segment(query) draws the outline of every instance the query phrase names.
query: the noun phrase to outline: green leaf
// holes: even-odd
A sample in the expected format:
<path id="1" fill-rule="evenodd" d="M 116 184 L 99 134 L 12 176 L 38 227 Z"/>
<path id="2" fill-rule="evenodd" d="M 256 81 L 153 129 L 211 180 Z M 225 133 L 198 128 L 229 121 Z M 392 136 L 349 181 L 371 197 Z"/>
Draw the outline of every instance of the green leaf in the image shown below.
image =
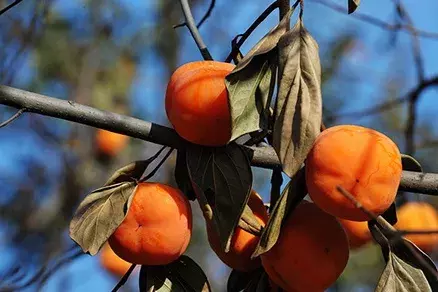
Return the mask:
<path id="1" fill-rule="evenodd" d="M 360 0 L 348 0 L 348 14 L 350 14 L 354 12 L 359 6 L 360 4 Z"/>
<path id="2" fill-rule="evenodd" d="M 223 249 L 228 252 L 232 235 L 240 219 L 248 200 L 252 186 L 252 174 L 250 162 L 243 147 L 235 143 L 231 143 L 224 147 L 204 147 L 191 144 L 187 148 L 187 164 L 191 181 L 205 218 L 212 221 L 213 225 L 217 232 Z"/>
<path id="3" fill-rule="evenodd" d="M 412 267 L 412 266 L 405 262 L 396 255 L 390 251 L 389 259 L 385 268 L 380 278 L 377 286 L 375 292 L 425 292 L 432 291 L 423 272 L 420 269 Z"/>
<path id="4" fill-rule="evenodd" d="M 277 62 L 277 51 L 275 49 L 280 38 L 289 28 L 290 18 L 295 8 L 292 8 L 285 16 L 279 24 L 272 29 L 253 47 L 237 65 L 233 71 L 227 76 L 225 81 L 228 92 L 231 116 L 231 134 L 230 142 L 245 134 L 259 130 L 268 128 L 270 109 L 269 109 L 275 85 Z"/>
<path id="5" fill-rule="evenodd" d="M 275 110 L 275 121 L 273 135 L 273 144 L 282 165 L 284 171 L 290 178 L 300 169 L 317 136 L 319 135 L 322 118 L 321 75 L 321 68 L 318 50 L 318 45 L 304 27 L 300 18 L 293 28 L 282 36 L 278 44 L 279 54 L 279 87 Z"/>
<path id="6" fill-rule="evenodd" d="M 185 150 L 178 150 L 177 152 L 177 156 L 175 168 L 174 172 L 175 178 L 177 184 L 179 189 L 192 201 L 196 199 L 196 196 L 193 189 L 188 172 L 186 161 L 186 155 Z"/>
<path id="7" fill-rule="evenodd" d="M 230 142 L 245 134 L 259 130 L 268 128 L 269 118 L 270 112 L 269 108 L 271 101 L 275 84 L 276 70 L 275 55 L 271 54 L 265 54 L 267 55 L 254 58 L 252 62 L 245 68 L 237 72 L 228 75 L 225 82 L 227 87 L 231 114 L 231 134 Z"/>
<path id="8" fill-rule="evenodd" d="M 140 273 L 139 284 L 140 290 L 141 292 L 145 291 L 174 292 L 183 292 L 187 291 L 200 292 L 208 292 L 212 290 L 205 274 L 201 268 L 190 258 L 188 256 L 182 255 L 179 259 L 165 266 L 143 266 Z"/>
<path id="9" fill-rule="evenodd" d="M 284 189 L 279 199 L 276 203 L 271 213 L 267 223 L 261 235 L 257 246 L 252 256 L 254 258 L 270 250 L 275 244 L 279 238 L 282 224 L 285 219 L 288 215 L 301 201 L 306 195 L 307 191 L 304 174 L 304 168 L 301 168 L 287 185 Z"/>
<path id="10" fill-rule="evenodd" d="M 402 164 L 402 169 L 407 171 L 422 172 L 423 172 L 423 170 L 421 164 L 414 158 L 410 156 L 405 154 L 401 154 Z"/>
<path id="11" fill-rule="evenodd" d="M 136 161 L 128 165 L 117 170 L 108 180 L 104 185 L 105 186 L 113 185 L 118 183 L 125 182 L 130 182 L 135 181 L 140 179 L 143 173 L 144 173 L 148 166 L 153 160 L 149 159 L 147 160 Z"/>
<path id="12" fill-rule="evenodd" d="M 112 185 L 103 187 L 96 190 L 91 193 L 82 201 L 70 223 L 70 236 L 75 242 L 79 244 L 84 252 L 88 252 L 92 255 L 96 254 L 111 235 L 125 218 L 125 211 L 129 209 L 136 186 L 135 182 L 123 182 Z"/>

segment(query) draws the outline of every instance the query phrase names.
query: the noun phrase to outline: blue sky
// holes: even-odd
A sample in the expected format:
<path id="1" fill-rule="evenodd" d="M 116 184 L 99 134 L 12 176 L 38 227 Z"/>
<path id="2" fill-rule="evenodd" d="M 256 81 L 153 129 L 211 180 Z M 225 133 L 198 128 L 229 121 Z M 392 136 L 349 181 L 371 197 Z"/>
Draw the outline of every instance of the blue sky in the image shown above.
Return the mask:
<path id="1" fill-rule="evenodd" d="M 359 41 L 354 51 L 350 53 L 343 64 L 344 71 L 352 70 L 361 72 L 360 79 L 364 81 L 354 85 L 356 94 L 352 96 L 341 96 L 345 93 L 340 84 L 339 93 L 341 98 L 350 101 L 342 111 L 346 112 L 365 108 L 378 102 L 382 95 L 380 85 L 395 73 L 403 74 L 406 78 L 400 92 L 406 92 L 416 84 L 415 70 L 410 45 L 410 36 L 406 33 L 400 33 L 395 51 L 385 50 L 388 32 L 358 20 L 354 17 L 341 14 L 313 1 L 307 0 L 305 6 L 304 23 L 314 37 L 319 42 L 321 51 L 325 50 L 328 44 L 340 32 L 351 31 L 357 33 Z M 142 55 L 140 69 L 131 92 L 133 113 L 139 117 L 145 117 L 154 122 L 165 123 L 166 119 L 164 110 L 165 74 L 162 64 L 156 62 L 156 54 L 150 49 Z M 244 31 L 271 1 L 246 1 L 230 9 L 230 1 L 218 0 L 213 15 L 200 30 L 214 58 L 222 59 L 230 49 L 230 39 L 220 36 L 204 35 L 208 31 L 226 27 L 226 33 L 233 36 Z M 60 291 L 59 283 L 68 278 L 73 291 L 109 291 L 116 282 L 100 269 L 97 260 L 90 257 L 83 257 L 56 274 L 48 283 L 43 291 Z M 11 135 L 7 127 L 0 131 L 0 152 L 4 154 L 0 162 L 0 173 L 13 177 L 22 176 L 22 168 L 11 166 L 31 155 L 39 141 L 36 137 L 29 135 Z M 435 17 L 438 10 L 438 2 L 430 0 L 424 1 L 405 0 L 404 2 L 417 28 L 430 31 L 438 32 L 438 18 Z M 132 15 L 131 22 L 133 27 L 151 28 L 157 16 L 152 13 L 152 6 L 157 5 L 159 1 L 136 1 L 119 0 L 129 4 L 129 11 Z M 372 0 L 363 0 L 358 12 L 393 23 L 394 14 L 392 1 Z M 422 113 L 419 119 L 420 123 L 438 124 L 436 90 L 431 89 L 421 96 L 418 109 Z M 438 73 L 438 41 L 422 38 L 421 43 L 422 51 L 425 61 L 426 78 Z M 183 45 L 180 52 L 179 65 L 202 58 L 188 32 L 185 28 L 179 28 L 178 33 L 184 36 Z M 273 26 L 278 22 L 278 16 L 275 12 L 256 31 L 243 48 L 244 53 Z M 58 1 L 57 9 L 68 16 L 82 13 L 80 1 Z M 372 118 L 357 119 L 349 118 L 340 121 L 344 123 L 362 124 L 366 125 Z M 19 85 L 31 76 L 31 66 L 22 68 L 23 78 Z M 48 155 L 57 155 L 50 149 L 40 149 L 43 153 L 40 157 L 45 160 Z M 206 9 L 205 5 L 193 12 L 197 20 Z M 260 193 L 268 199 L 268 189 L 267 184 L 261 186 Z M 56 159 L 51 159 L 49 165 L 55 172 L 59 166 Z M 63 130 L 67 124 L 51 119 L 47 122 L 55 123 Z M 62 98 L 62 90 L 52 90 L 54 95 Z M 7 190 L 7 183 L 0 181 L 3 188 Z M 339 4 L 346 5 L 346 1 L 335 1 Z M 129 26 L 122 31 L 129 33 Z M 26 123 L 18 119 L 17 123 Z"/>

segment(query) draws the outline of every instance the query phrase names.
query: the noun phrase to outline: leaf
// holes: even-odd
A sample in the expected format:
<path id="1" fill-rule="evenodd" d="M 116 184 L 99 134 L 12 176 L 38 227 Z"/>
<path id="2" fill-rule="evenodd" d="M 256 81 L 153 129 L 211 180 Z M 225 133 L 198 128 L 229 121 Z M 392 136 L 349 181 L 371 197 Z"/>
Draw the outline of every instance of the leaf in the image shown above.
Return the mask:
<path id="1" fill-rule="evenodd" d="M 255 258 L 268 251 L 273 247 L 279 238 L 282 224 L 285 219 L 288 215 L 301 201 L 306 195 L 307 191 L 304 174 L 304 168 L 301 168 L 291 180 L 284 189 L 279 199 L 276 203 L 271 213 L 267 223 L 260 237 L 260 239 L 251 258 Z"/>
<path id="2" fill-rule="evenodd" d="M 382 217 L 392 225 L 394 225 L 396 224 L 398 220 L 396 211 L 396 207 L 395 203 L 392 203 L 388 209 L 382 214 Z"/>
<path id="3" fill-rule="evenodd" d="M 421 164 L 414 158 L 410 156 L 405 154 L 401 154 L 402 164 L 402 169 L 407 171 L 422 172 L 423 172 L 423 170 Z"/>
<path id="4" fill-rule="evenodd" d="M 275 110 L 275 121 L 273 133 L 273 144 L 282 165 L 284 171 L 290 178 L 300 168 L 312 146 L 315 139 L 320 132 L 322 117 L 321 74 L 321 67 L 318 52 L 318 45 L 304 27 L 301 18 L 292 29 L 282 36 L 278 44 L 279 54 L 279 87 Z"/>
<path id="5" fill-rule="evenodd" d="M 254 234 L 252 235 L 260 236 L 263 227 L 260 223 L 256 218 L 250 207 L 247 205 L 245 205 L 244 210 L 238 224 L 238 226 L 249 233 Z"/>
<path id="6" fill-rule="evenodd" d="M 259 130 L 268 128 L 269 118 L 270 113 L 269 108 L 271 101 L 275 84 L 276 72 L 275 55 L 270 54 L 262 57 L 257 57 L 245 68 L 233 74 L 233 72 L 226 77 L 225 83 L 227 87 L 231 114 L 231 135 L 230 142 L 245 134 Z"/>
<path id="7" fill-rule="evenodd" d="M 423 273 L 420 269 L 413 267 L 402 260 L 398 256 L 391 252 L 389 253 L 389 259 L 385 268 L 380 278 L 377 286 L 375 292 L 425 292 L 432 291 Z"/>
<path id="8" fill-rule="evenodd" d="M 231 118 L 231 135 L 230 142 L 245 134 L 262 129 L 267 129 L 269 121 L 270 111 L 269 109 L 275 85 L 277 62 L 277 51 L 275 49 L 280 38 L 288 29 L 290 25 L 290 18 L 295 8 L 291 8 L 278 25 L 272 29 L 251 49 L 226 78 L 225 82 L 228 92 L 228 98 L 230 106 Z"/>
<path id="9" fill-rule="evenodd" d="M 124 167 L 117 170 L 108 180 L 103 186 L 107 186 L 123 182 L 127 182 L 132 181 L 139 180 L 147 168 L 150 163 L 153 162 L 148 159 L 149 160 L 146 160 L 136 161 Z"/>
<path id="10" fill-rule="evenodd" d="M 201 208 L 207 220 L 212 220 L 213 225 L 217 232 L 222 246 L 226 252 L 228 252 L 232 235 L 240 219 L 245 206 L 247 204 L 252 186 L 252 174 L 250 162 L 243 147 L 235 143 L 232 143 L 224 147 L 204 147 L 191 144 L 188 146 L 186 156 L 190 178 Z"/>
<path id="11" fill-rule="evenodd" d="M 139 282 L 140 291 L 151 291 L 168 292 L 166 291 L 179 292 L 191 291 L 198 292 L 208 292 L 212 290 L 205 274 L 201 268 L 188 256 L 182 255 L 179 259 L 165 266 L 142 266 Z"/>
<path id="12" fill-rule="evenodd" d="M 233 269 L 230 274 L 228 278 L 227 285 L 227 292 L 231 292 L 242 291 L 246 287 L 253 277 L 255 273 L 259 273 L 260 269 L 256 269 L 255 271 L 250 272 L 246 272 L 235 270 Z"/>
<path id="13" fill-rule="evenodd" d="M 75 242 L 79 244 L 84 252 L 88 252 L 92 255 L 96 254 L 111 235 L 125 218 L 125 210 L 129 209 L 131 203 L 131 199 L 136 187 L 136 182 L 125 182 L 99 188 L 90 194 L 82 201 L 70 223 L 70 236 Z"/>
<path id="14" fill-rule="evenodd" d="M 196 199 L 196 196 L 194 192 L 193 188 L 191 184 L 189 175 L 186 162 L 186 155 L 185 150 L 178 150 L 177 152 L 177 156 L 174 174 L 175 175 L 175 179 L 179 189 L 192 201 Z"/>
<path id="15" fill-rule="evenodd" d="M 354 12 L 359 6 L 360 4 L 360 0 L 348 0 L 348 14 L 350 14 Z"/>

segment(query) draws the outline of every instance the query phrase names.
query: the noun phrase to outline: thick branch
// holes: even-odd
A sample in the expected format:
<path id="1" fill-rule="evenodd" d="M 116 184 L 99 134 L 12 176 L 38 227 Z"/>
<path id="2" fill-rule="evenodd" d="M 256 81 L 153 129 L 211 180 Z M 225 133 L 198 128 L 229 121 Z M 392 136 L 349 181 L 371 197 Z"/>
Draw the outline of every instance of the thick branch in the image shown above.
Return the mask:
<path id="1" fill-rule="evenodd" d="M 114 113 L 103 111 L 87 106 L 72 102 L 46 96 L 10 87 L 0 85 L 0 103 L 9 106 L 31 112 L 62 119 L 90 126 L 104 129 L 154 143 L 176 148 L 184 147 L 184 142 L 173 129 L 153 123 L 130 117 Z M 419 193 L 425 193 L 433 195 L 438 195 L 438 174 L 432 173 L 420 173 L 404 171 L 402 175 L 400 190 Z M 250 154 L 251 160 L 253 166 L 272 169 L 280 165 L 279 161 L 274 149 L 266 146 L 267 147 L 247 147 Z"/>

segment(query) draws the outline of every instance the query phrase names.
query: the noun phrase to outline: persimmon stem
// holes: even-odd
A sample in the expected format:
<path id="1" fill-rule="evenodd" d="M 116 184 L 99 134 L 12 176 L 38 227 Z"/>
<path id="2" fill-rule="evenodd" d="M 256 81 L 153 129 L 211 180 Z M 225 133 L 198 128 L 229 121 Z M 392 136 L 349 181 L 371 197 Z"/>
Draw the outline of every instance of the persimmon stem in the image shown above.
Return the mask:
<path id="1" fill-rule="evenodd" d="M 129 277 L 135 268 L 136 266 L 136 264 L 132 264 L 128 270 L 125 274 L 117 284 L 112 290 L 112 292 L 116 292 L 117 291 L 126 283 L 129 278 Z"/>
<path id="2" fill-rule="evenodd" d="M 139 181 L 142 182 L 143 182 L 148 180 L 153 177 L 162 165 L 167 159 L 170 155 L 174 149 L 175 148 L 170 148 L 169 150 L 163 158 L 153 170 L 146 176 Z"/>
<path id="3" fill-rule="evenodd" d="M 188 0 L 180 0 L 180 2 L 183 12 L 185 19 L 185 24 L 188 28 L 199 49 L 204 60 L 213 60 L 213 59 L 202 38 L 195 23 L 195 21 L 192 14 Z"/>

